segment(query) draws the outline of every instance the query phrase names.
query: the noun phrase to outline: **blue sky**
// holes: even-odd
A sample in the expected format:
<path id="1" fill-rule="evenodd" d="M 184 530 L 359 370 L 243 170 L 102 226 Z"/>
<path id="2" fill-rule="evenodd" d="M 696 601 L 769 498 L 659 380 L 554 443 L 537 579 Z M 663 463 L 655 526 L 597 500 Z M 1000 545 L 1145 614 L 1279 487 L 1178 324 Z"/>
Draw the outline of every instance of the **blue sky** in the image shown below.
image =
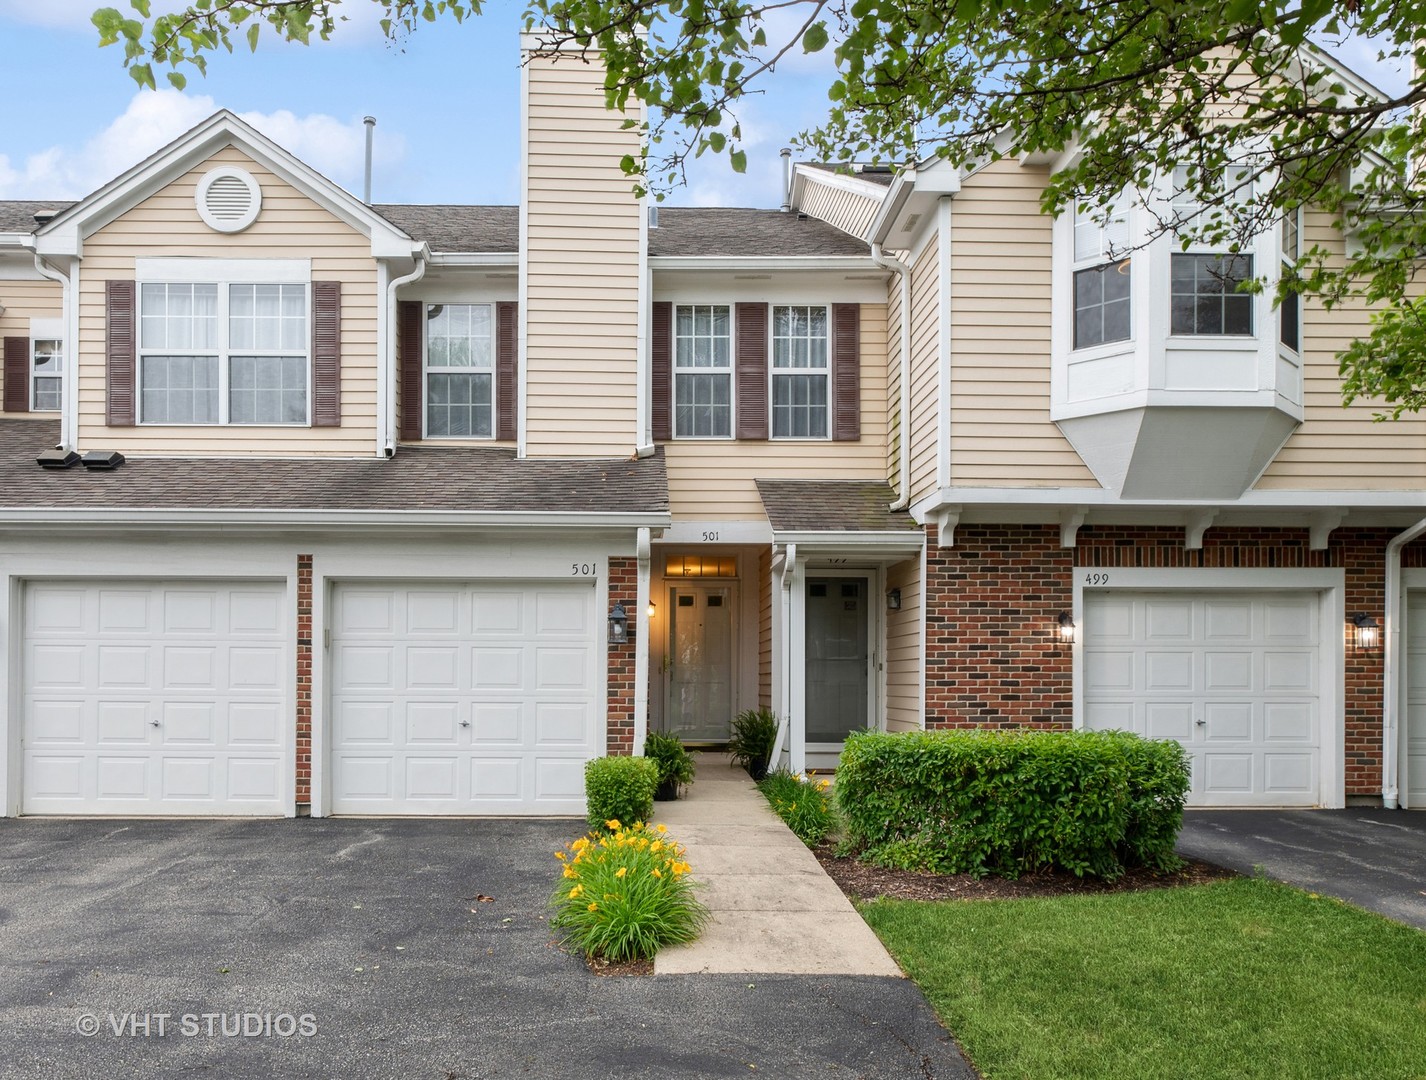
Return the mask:
<path id="1" fill-rule="evenodd" d="M 255 55 L 241 45 L 234 54 L 211 57 L 208 77 L 191 76 L 187 91 L 138 91 L 115 48 L 100 49 L 88 17 L 99 0 L 0 0 L 0 41 L 6 61 L 0 68 L 0 198 L 73 198 L 85 195 L 222 106 L 235 111 L 338 183 L 360 193 L 365 114 L 377 116 L 374 199 L 389 202 L 516 203 L 518 196 L 518 33 L 522 4 L 493 0 L 484 14 L 459 26 L 448 19 L 422 28 L 397 48 L 385 43 L 375 23 L 376 6 L 352 2 L 353 22 L 341 27 L 333 41 L 305 48 L 266 38 Z M 673 194 L 673 204 L 776 206 L 780 200 L 779 147 L 824 117 L 831 59 L 826 55 L 790 58 L 739 111 L 750 156 L 747 176 L 734 175 L 723 158 L 694 163 L 687 188 Z M 1387 86 L 1399 85 L 1400 78 L 1379 68 L 1368 45 L 1351 41 L 1337 52 L 1351 67 Z"/>

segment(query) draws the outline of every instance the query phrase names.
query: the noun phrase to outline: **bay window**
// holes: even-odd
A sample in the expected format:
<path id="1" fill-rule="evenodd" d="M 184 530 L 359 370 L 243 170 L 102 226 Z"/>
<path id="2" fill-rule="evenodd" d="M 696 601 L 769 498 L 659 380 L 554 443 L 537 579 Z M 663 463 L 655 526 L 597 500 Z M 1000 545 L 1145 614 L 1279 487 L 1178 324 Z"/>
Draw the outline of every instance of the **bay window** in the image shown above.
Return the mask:
<path id="1" fill-rule="evenodd" d="M 1253 279 L 1253 258 L 1248 255 L 1189 253 L 1174 253 L 1171 258 L 1171 333 L 1175 335 L 1253 335 L 1254 295 L 1238 289 L 1241 284 Z"/>
<path id="2" fill-rule="evenodd" d="M 1127 340 L 1131 338 L 1131 262 L 1126 253 L 1129 246 L 1129 213 L 1127 199 L 1122 198 L 1109 208 L 1107 218 L 1096 217 L 1090 207 L 1077 206 L 1074 212 L 1073 231 L 1073 348 L 1080 349 Z"/>

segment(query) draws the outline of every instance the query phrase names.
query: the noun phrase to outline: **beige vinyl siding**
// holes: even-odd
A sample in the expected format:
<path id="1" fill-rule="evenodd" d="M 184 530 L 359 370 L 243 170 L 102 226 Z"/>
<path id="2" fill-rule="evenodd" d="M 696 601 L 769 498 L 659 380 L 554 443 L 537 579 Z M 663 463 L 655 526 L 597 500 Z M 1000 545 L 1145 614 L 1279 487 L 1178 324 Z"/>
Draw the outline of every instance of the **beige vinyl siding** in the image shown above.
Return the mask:
<path id="1" fill-rule="evenodd" d="M 18 280 L 0 279 L 0 303 L 6 308 L 0 316 L 0 338 L 12 336 L 31 337 L 30 319 L 59 319 L 63 317 L 63 291 L 59 283 L 44 279 L 36 280 Z M 55 412 L 7 414 L 0 410 L 0 415 L 15 418 L 29 417 L 52 420 L 59 415 Z M 0 392 L 3 391 L 3 370 L 0 368 Z"/>
<path id="2" fill-rule="evenodd" d="M 801 172 L 804 181 L 798 210 L 859 238 L 866 238 L 881 202 L 882 192 L 861 194 L 841 185 L 823 182 L 818 178 L 815 171 Z"/>
<path id="3" fill-rule="evenodd" d="M 886 589 L 901 589 L 901 609 L 886 612 L 886 731 L 919 730 L 922 725 L 922 677 L 921 628 L 923 615 L 921 559 L 920 555 L 887 568 Z"/>
<path id="4" fill-rule="evenodd" d="M 525 189 L 527 282 L 522 316 L 525 321 L 526 452 L 533 457 L 629 456 L 637 444 L 637 372 L 640 205 L 618 163 L 624 154 L 639 154 L 640 132 L 619 130 L 623 117 L 604 108 L 603 68 L 569 55 L 558 61 L 533 56 L 528 62 L 528 165 Z"/>
<path id="5" fill-rule="evenodd" d="M 1050 418 L 1052 247 L 1052 220 L 1040 212 L 1038 198 L 1048 178 L 1046 169 L 1024 167 L 1011 157 L 986 167 L 966 180 L 952 205 L 952 333 L 951 482 L 957 486 L 1046 486 L 1099 487 L 1096 480 Z"/>
<path id="6" fill-rule="evenodd" d="M 772 708 L 772 647 L 773 595 L 771 581 L 772 547 L 764 547 L 759 550 L 756 569 L 760 601 L 759 608 L 758 706 L 762 708 Z"/>
<path id="7" fill-rule="evenodd" d="M 1426 487 L 1426 419 L 1406 413 L 1400 420 L 1373 421 L 1381 403 L 1359 402 L 1343 408 L 1337 355 L 1356 338 L 1370 334 L 1370 311 L 1358 302 L 1328 310 L 1310 298 L 1304 305 L 1303 319 L 1304 371 L 1304 420 L 1254 487 L 1259 490 L 1405 490 Z M 1324 213 L 1310 213 L 1305 223 L 1303 248 L 1318 244 L 1340 255 L 1344 244 Z M 1274 329 L 1278 314 L 1272 315 Z"/>
<path id="8" fill-rule="evenodd" d="M 911 272 L 910 417 L 910 483 L 912 502 L 933 493 L 937 486 L 937 459 L 940 345 L 939 340 L 939 307 L 941 278 L 937 242 L 933 238 L 922 252 Z"/>
<path id="9" fill-rule="evenodd" d="M 111 449 L 134 455 L 369 456 L 375 454 L 378 365 L 376 344 L 377 268 L 366 237 L 233 147 L 225 148 L 85 240 L 79 291 L 80 344 L 78 449 Z M 310 259 L 312 280 L 338 280 L 342 285 L 341 378 L 342 426 L 321 428 L 247 425 L 106 427 L 105 417 L 105 281 L 134 279 L 137 257 Z M 262 210 L 256 221 L 243 232 L 226 236 L 211 229 L 199 218 L 194 201 L 195 189 L 204 174 L 216 164 L 236 165 L 251 173 L 262 189 Z"/>
<path id="10" fill-rule="evenodd" d="M 887 325 L 887 422 L 888 426 L 886 468 L 886 481 L 900 494 L 900 449 L 903 436 L 901 404 L 901 322 L 903 315 L 901 308 L 901 288 L 899 278 L 893 275 L 888 284 Z"/>
<path id="11" fill-rule="evenodd" d="M 882 304 L 861 304 L 861 440 L 854 442 L 772 439 L 764 441 L 708 440 L 676 440 L 664 443 L 672 512 L 676 520 L 762 520 L 766 517 L 755 484 L 755 479 L 884 479 L 886 471 L 887 402 L 886 359 L 886 308 Z"/>

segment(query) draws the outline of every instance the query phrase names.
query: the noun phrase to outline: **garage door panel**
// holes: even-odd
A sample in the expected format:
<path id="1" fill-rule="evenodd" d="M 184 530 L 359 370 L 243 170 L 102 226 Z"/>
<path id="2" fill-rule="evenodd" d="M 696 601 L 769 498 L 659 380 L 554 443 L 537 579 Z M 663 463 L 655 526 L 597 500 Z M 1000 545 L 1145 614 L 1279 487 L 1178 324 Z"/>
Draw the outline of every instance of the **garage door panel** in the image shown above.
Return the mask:
<path id="1" fill-rule="evenodd" d="M 1083 719 L 1089 729 L 1123 728 L 1180 742 L 1187 750 L 1192 769 L 1189 802 L 1200 805 L 1314 805 L 1320 797 L 1321 730 L 1318 601 L 1313 593 L 1090 593 L 1085 600 Z M 1144 722 L 1136 729 L 1131 722 L 1136 705 Z M 1131 638 L 1122 636 L 1126 624 L 1134 629 Z"/>
<path id="2" fill-rule="evenodd" d="M 124 814 L 283 813 L 289 725 L 283 585 L 276 583 L 87 581 L 28 584 L 24 599 L 28 641 L 22 678 L 22 812 L 30 813 Z M 233 626 L 247 635 L 239 647 L 223 639 Z M 64 756 L 53 753 L 60 744 L 73 750 Z"/>
<path id="3" fill-rule="evenodd" d="M 340 645 L 335 650 L 334 679 L 344 692 L 375 690 L 392 691 L 397 688 L 395 645 Z"/>
<path id="4" fill-rule="evenodd" d="M 577 802 L 582 806 L 584 802 L 584 760 L 580 758 L 569 758 L 541 757 L 534 761 L 534 797 L 536 802 L 557 803 Z"/>
<path id="5" fill-rule="evenodd" d="M 348 635 L 340 618 L 334 632 L 332 811 L 336 813 L 446 814 L 583 812 L 583 762 L 595 753 L 595 684 L 593 592 L 586 585 L 395 583 L 337 587 L 334 609 L 346 610 L 348 589 L 362 594 L 369 608 L 397 611 L 396 630 L 383 642 L 366 619 L 359 634 Z M 397 649 L 390 688 L 374 686 L 368 659 L 356 649 Z M 379 780 L 370 774 L 376 766 L 355 765 L 372 737 L 389 738 L 390 753 Z M 547 755 L 558 762 L 542 798 L 541 763 Z M 389 724 L 389 709 L 394 709 L 401 723 Z"/>
<path id="6" fill-rule="evenodd" d="M 335 628 L 343 637 L 374 636 L 388 637 L 395 633 L 394 607 L 395 599 L 388 591 L 381 590 L 346 589 L 339 593 L 339 598 L 335 606 Z"/>

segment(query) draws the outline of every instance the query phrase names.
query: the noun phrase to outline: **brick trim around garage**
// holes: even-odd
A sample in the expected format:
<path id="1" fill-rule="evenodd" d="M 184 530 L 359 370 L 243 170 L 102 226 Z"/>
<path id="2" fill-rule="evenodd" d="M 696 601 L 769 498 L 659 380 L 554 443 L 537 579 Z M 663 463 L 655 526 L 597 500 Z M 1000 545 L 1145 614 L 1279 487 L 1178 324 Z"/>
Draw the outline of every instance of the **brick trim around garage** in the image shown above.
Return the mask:
<path id="1" fill-rule="evenodd" d="M 311 814 L 312 730 L 313 603 L 313 555 L 300 553 L 297 557 L 297 619 L 295 751 L 296 773 L 296 810 L 299 815 Z"/>
<path id="2" fill-rule="evenodd" d="M 634 704 L 636 643 L 632 632 L 636 622 L 637 588 L 637 560 L 628 556 L 608 559 L 608 606 L 611 610 L 616 603 L 622 603 L 629 616 L 630 640 L 622 645 L 608 644 L 608 659 L 606 715 L 606 754 L 630 755 L 634 749 Z"/>

